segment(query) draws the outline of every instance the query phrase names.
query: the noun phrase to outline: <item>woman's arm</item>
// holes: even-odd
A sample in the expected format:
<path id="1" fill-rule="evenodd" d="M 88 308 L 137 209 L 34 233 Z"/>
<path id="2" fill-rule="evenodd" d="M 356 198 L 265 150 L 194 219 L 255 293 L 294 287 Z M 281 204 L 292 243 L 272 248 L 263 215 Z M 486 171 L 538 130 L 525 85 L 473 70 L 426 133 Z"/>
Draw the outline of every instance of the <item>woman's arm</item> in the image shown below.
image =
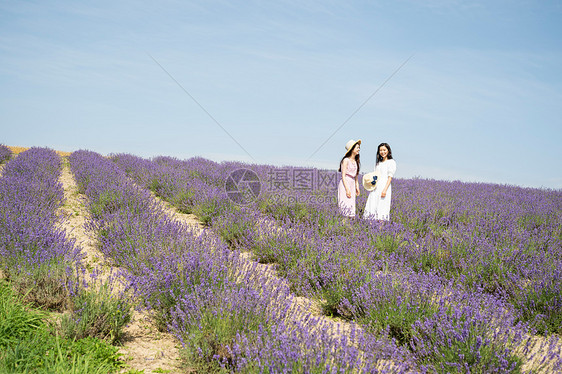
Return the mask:
<path id="1" fill-rule="evenodd" d="M 346 178 L 345 177 L 347 173 L 348 162 L 349 162 L 347 158 L 343 160 L 343 161 L 341 169 L 341 176 L 344 187 L 346 192 L 346 195 L 349 199 L 351 196 L 351 194 L 346 182 Z"/>
<path id="2" fill-rule="evenodd" d="M 392 179 L 395 174 L 396 170 L 396 163 L 393 159 L 386 161 L 389 163 L 388 166 L 388 179 L 386 184 L 380 196 L 384 198 L 389 187 L 391 183 Z"/>
<path id="3" fill-rule="evenodd" d="M 392 179 L 392 178 L 390 175 L 387 180 L 387 182 L 385 186 L 382 191 L 381 196 L 382 197 L 384 198 L 386 195 L 386 193 L 391 183 Z"/>

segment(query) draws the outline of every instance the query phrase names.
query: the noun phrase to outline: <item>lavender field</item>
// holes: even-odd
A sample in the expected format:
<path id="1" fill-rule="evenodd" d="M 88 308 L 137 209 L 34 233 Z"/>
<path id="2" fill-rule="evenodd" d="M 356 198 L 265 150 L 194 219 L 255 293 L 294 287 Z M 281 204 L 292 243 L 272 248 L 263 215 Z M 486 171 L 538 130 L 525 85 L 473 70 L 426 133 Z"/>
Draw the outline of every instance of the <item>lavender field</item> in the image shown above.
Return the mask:
<path id="1" fill-rule="evenodd" d="M 393 179 L 393 203 L 390 223 L 341 217 L 335 206 L 335 191 L 329 185 L 305 187 L 291 183 L 302 169 L 226 162 L 217 163 L 201 158 L 183 160 L 167 157 L 144 159 L 124 153 L 105 157 L 90 151 L 76 151 L 67 158 L 81 194 L 87 198 L 89 215 L 86 228 L 97 236 L 99 249 L 114 266 L 120 268 L 129 291 L 144 309 L 151 310 L 161 330 L 171 332 L 181 344 L 186 367 L 203 372 L 278 373 L 386 372 L 393 373 L 546 373 L 562 371 L 561 347 L 562 319 L 562 191 L 416 179 Z M 38 240 L 42 258 L 51 255 L 66 259 L 65 268 L 81 268 L 73 243 L 49 246 Z M 202 231 L 173 219 L 157 200 L 165 200 L 181 214 L 194 214 L 204 225 Z M 239 170 L 254 177 L 239 191 L 233 191 L 227 180 Z M 29 253 L 14 244 L 22 241 L 3 235 L 2 254 Z M 10 180 L 10 166 L 24 154 L 7 163 L 0 185 Z M 29 201 L 29 209 L 42 209 L 42 198 Z M 75 293 L 78 286 L 66 279 L 66 288 Z M 357 206 L 364 207 L 366 196 L 363 192 Z M 328 171 L 305 170 L 316 176 Z M 9 226 L 12 218 L 4 216 L 2 223 Z M 38 178 L 52 184 L 47 174 Z M 14 262 L 3 260 L 3 267 Z"/>
<path id="2" fill-rule="evenodd" d="M 560 370 L 560 346 L 558 339 L 562 324 L 561 262 L 562 258 L 562 192 L 492 185 L 422 180 L 396 180 L 392 222 L 387 224 L 362 220 L 346 220 L 339 215 L 328 191 L 318 190 L 303 192 L 292 189 L 268 191 L 266 187 L 255 201 L 246 205 L 233 204 L 225 194 L 225 180 L 229 173 L 242 167 L 253 170 L 261 182 L 270 179 L 277 169 L 268 165 L 218 164 L 199 158 L 183 161 L 165 157 L 145 160 L 129 155 L 114 155 L 111 159 L 139 185 L 146 187 L 184 212 L 195 214 L 223 239 L 233 251 L 250 251 L 256 261 L 274 264 L 279 274 L 290 282 L 291 292 L 318 301 L 325 315 L 359 324 L 362 330 L 379 339 L 390 339 L 405 366 L 399 370 L 429 372 L 504 372 L 539 371 Z M 364 194 L 358 205 L 364 205 Z"/>

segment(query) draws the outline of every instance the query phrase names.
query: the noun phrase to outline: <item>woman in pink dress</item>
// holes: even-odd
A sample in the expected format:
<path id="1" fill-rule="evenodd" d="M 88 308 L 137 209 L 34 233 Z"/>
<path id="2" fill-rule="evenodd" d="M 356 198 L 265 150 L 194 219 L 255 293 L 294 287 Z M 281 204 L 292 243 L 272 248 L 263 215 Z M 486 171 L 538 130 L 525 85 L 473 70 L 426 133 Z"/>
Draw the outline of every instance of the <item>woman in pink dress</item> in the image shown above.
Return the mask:
<path id="1" fill-rule="evenodd" d="M 338 185 L 338 205 L 344 216 L 351 217 L 355 217 L 356 207 L 356 196 L 360 195 L 358 176 L 360 168 L 360 156 L 359 156 L 361 140 L 350 140 L 345 144 L 346 153 L 340 162 L 341 179 Z"/>

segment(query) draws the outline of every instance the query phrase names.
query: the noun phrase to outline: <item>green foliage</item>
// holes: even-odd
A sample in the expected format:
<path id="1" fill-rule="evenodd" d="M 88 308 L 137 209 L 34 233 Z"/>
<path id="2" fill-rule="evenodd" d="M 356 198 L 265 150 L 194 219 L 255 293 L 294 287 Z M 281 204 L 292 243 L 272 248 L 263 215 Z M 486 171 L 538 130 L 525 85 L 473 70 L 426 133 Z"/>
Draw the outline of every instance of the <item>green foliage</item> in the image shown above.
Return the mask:
<path id="1" fill-rule="evenodd" d="M 349 297 L 350 290 L 347 286 L 346 282 L 336 278 L 333 282 L 328 285 L 324 286 L 321 291 L 321 295 L 322 299 L 321 305 L 323 314 L 333 317 L 339 316 L 347 318 L 352 317 L 346 313 L 341 311 L 341 304 L 343 300 Z"/>
<path id="2" fill-rule="evenodd" d="M 207 284 L 212 280 L 214 286 L 218 289 L 222 288 L 224 283 L 229 276 L 228 272 L 220 271 L 203 266 L 192 267 L 179 261 L 172 276 L 157 280 L 155 285 L 156 289 L 162 289 L 166 288 L 166 292 L 151 292 L 144 296 L 146 304 L 154 306 L 154 318 L 157 328 L 161 331 L 167 331 L 169 323 L 171 322 L 171 312 L 176 308 L 178 301 L 186 295 L 197 295 L 200 291 L 201 286 Z M 198 256 L 205 256 L 201 252 Z M 184 269 L 187 265 L 187 270 Z"/>
<path id="3" fill-rule="evenodd" d="M 81 291 L 74 299 L 75 306 L 71 315 L 64 315 L 61 321 L 61 330 L 64 336 L 71 338 L 82 339 L 86 337 L 94 337 L 106 340 L 111 343 L 118 342 L 122 335 L 122 329 L 131 319 L 132 308 L 128 301 L 124 298 L 113 296 L 109 284 L 103 284 L 97 289 Z"/>
<path id="4" fill-rule="evenodd" d="M 255 256 L 256 260 L 261 263 L 265 264 L 278 262 L 280 258 L 280 251 L 278 251 L 279 246 L 277 240 L 279 240 L 275 237 L 276 233 L 264 233 L 253 238 L 251 247 L 249 248 Z"/>
<path id="5" fill-rule="evenodd" d="M 407 294 L 402 297 L 398 297 L 390 302 L 380 303 L 377 308 L 370 308 L 365 316 L 358 319 L 359 323 L 366 325 L 374 331 L 386 331 L 390 337 L 395 339 L 401 345 L 408 345 L 413 335 L 412 325 L 417 321 L 437 313 L 437 306 L 433 305 L 430 301 L 422 300 L 417 300 L 417 302 L 412 302 Z"/>
<path id="6" fill-rule="evenodd" d="M 193 213 L 194 196 L 194 192 L 190 190 L 179 190 L 171 199 L 171 204 L 175 206 L 180 212 L 185 214 L 189 214 Z"/>
<path id="7" fill-rule="evenodd" d="M 231 372 L 234 367 L 229 347 L 239 334 L 253 335 L 260 331 L 260 335 L 268 332 L 266 309 L 267 305 L 258 296 L 250 303 L 252 307 L 240 309 L 235 301 L 224 304 L 217 300 L 231 300 L 230 295 L 235 295 L 240 291 L 236 290 L 244 285 L 237 284 L 230 284 L 222 290 L 213 290 L 213 292 L 221 293 L 206 301 L 211 304 L 221 303 L 217 305 L 211 305 L 198 311 L 194 318 L 184 319 L 182 329 L 182 341 L 185 342 L 182 353 L 190 364 L 196 367 L 197 372 L 221 373 Z"/>
<path id="8" fill-rule="evenodd" d="M 42 312 L 32 312 L 27 309 L 25 305 L 18 301 L 14 296 L 9 284 L 0 280 L 0 348 L 4 348 L 15 343 L 25 336 L 29 335 L 43 325 L 43 320 L 46 315 Z"/>
<path id="9" fill-rule="evenodd" d="M 192 211 L 201 221 L 205 225 L 210 225 L 213 219 L 218 216 L 224 211 L 226 211 L 226 206 L 224 205 L 229 202 L 222 202 L 217 199 L 207 199 L 209 200 L 204 200 L 198 203 L 193 207 Z"/>
<path id="10" fill-rule="evenodd" d="M 550 225 L 552 218 L 547 215 L 534 213 L 524 213 L 517 221 L 520 228 L 530 231 L 541 227 L 542 226 Z"/>
<path id="11" fill-rule="evenodd" d="M 64 374 L 68 373 L 101 374 L 114 373 L 124 366 L 117 348 L 95 338 L 88 338 L 81 340 L 65 339 L 58 336 L 50 324 L 46 323 L 46 313 L 34 310 L 19 297 L 14 295 L 9 284 L 3 281 L 0 285 L 0 373 L 45 373 Z"/>
<path id="12" fill-rule="evenodd" d="M 156 196 L 160 197 L 164 196 L 162 192 L 164 189 L 164 184 L 159 178 L 155 177 L 149 181 L 147 185 L 148 189 L 149 189 L 154 192 Z"/>
<path id="13" fill-rule="evenodd" d="M 228 212 L 226 212 L 222 215 L 216 218 L 213 222 L 213 227 L 215 230 L 230 247 L 235 248 L 245 244 L 247 245 L 255 228 L 255 223 L 248 220 L 239 220 L 235 219 L 236 210 L 233 215 Z"/>
<path id="14" fill-rule="evenodd" d="M 353 230 L 348 219 L 337 216 L 329 215 L 318 215 L 318 224 L 316 227 L 318 231 L 321 236 L 346 236 L 349 232 Z"/>
<path id="15" fill-rule="evenodd" d="M 443 373 L 483 373 L 498 372 L 499 367 L 505 373 L 521 373 L 522 359 L 512 353 L 505 355 L 509 351 L 506 347 L 511 345 L 512 337 L 504 332 L 489 333 L 489 321 L 475 318 L 470 314 L 450 309 L 444 312 L 450 318 L 437 318 L 417 323 L 415 327 L 411 346 L 417 346 L 418 359 L 421 364 L 431 367 L 430 372 Z"/>
<path id="16" fill-rule="evenodd" d="M 539 334 L 547 336 L 553 333 L 558 334 L 562 333 L 562 294 L 560 291 L 560 285 L 553 282 L 549 284 L 547 283 L 530 285 L 514 296 L 514 303 L 519 312 L 520 318 L 523 321 L 528 322 L 536 329 Z"/>
<path id="17" fill-rule="evenodd" d="M 378 234 L 370 236 L 371 246 L 378 251 L 391 254 L 397 251 L 405 245 L 405 241 L 398 235 L 384 234 Z"/>
<path id="18" fill-rule="evenodd" d="M 66 309 L 71 303 L 70 291 L 66 285 L 75 283 L 76 279 L 71 279 L 75 274 L 71 271 L 67 271 L 71 264 L 61 258 L 51 260 L 51 262 L 42 264 L 38 267 L 25 264 L 11 264 L 11 271 L 9 276 L 12 286 L 18 294 L 24 295 L 24 300 L 37 307 L 43 308 L 48 310 L 59 311 Z"/>
<path id="19" fill-rule="evenodd" d="M 194 366 L 198 372 L 213 373 L 228 373 L 229 371 L 225 368 L 221 368 L 221 362 L 231 367 L 233 363 L 228 361 L 232 358 L 228 350 L 228 345 L 232 343 L 232 338 L 234 338 L 235 334 L 230 338 L 225 335 L 219 335 L 222 331 L 214 331 L 212 326 L 206 324 L 201 331 L 194 331 L 186 340 L 187 343 L 181 353 L 185 360 Z"/>
<path id="20" fill-rule="evenodd" d="M 286 219 L 290 220 L 294 222 L 300 222 L 304 221 L 308 218 L 312 211 L 306 204 L 299 202 L 280 202 L 278 203 L 267 204 L 265 212 L 280 220 Z"/>
<path id="21" fill-rule="evenodd" d="M 412 265 L 413 270 L 417 272 L 429 272 L 439 268 L 442 262 L 439 255 L 430 248 L 424 247 L 419 249 L 418 256 L 415 261 Z"/>
<path id="22" fill-rule="evenodd" d="M 115 191 L 108 190 L 102 192 L 96 199 L 91 201 L 90 207 L 90 212 L 93 218 L 99 218 L 103 216 L 108 213 L 115 212 L 122 208 L 122 203 L 119 192 Z"/>
<path id="23" fill-rule="evenodd" d="M 199 171 L 195 170 L 189 170 L 189 172 L 188 174 L 191 179 L 200 179 L 204 180 L 204 176 Z"/>
<path id="24" fill-rule="evenodd" d="M 510 278 L 510 275 L 515 273 L 515 270 L 502 258 L 498 256 L 494 256 L 483 261 L 475 262 L 471 271 L 465 279 L 465 284 L 466 284 L 475 288 L 479 287 L 488 293 L 500 296 L 506 293 L 511 294 L 514 290 L 515 286 Z"/>
<path id="25" fill-rule="evenodd" d="M 253 252 L 257 255 L 261 262 L 265 263 L 269 261 L 277 264 L 277 270 L 281 276 L 286 277 L 298 264 L 300 259 L 307 257 L 307 248 L 310 247 L 310 243 L 302 242 L 296 240 L 285 233 L 279 232 L 272 237 L 266 238 L 255 244 Z"/>
<path id="26" fill-rule="evenodd" d="M 371 281 L 370 273 L 362 273 L 360 269 L 372 267 L 370 259 L 358 253 L 356 255 L 345 258 L 334 259 L 332 258 L 318 258 L 316 266 L 311 267 L 313 270 L 314 278 L 309 280 L 311 286 L 320 287 L 322 302 L 322 308 L 325 314 L 335 316 L 339 316 L 349 319 L 353 319 L 353 313 L 345 306 L 344 300 L 351 300 L 355 291 L 363 285 Z M 321 262 L 334 263 L 333 267 L 335 271 L 331 278 L 326 276 L 322 269 Z M 317 281 L 321 279 L 325 280 L 321 284 Z"/>
<path id="27" fill-rule="evenodd" d="M 120 359 L 123 355 L 119 352 L 119 348 L 95 337 L 86 337 L 82 339 L 73 341 L 70 347 L 74 353 L 84 356 L 91 356 L 91 364 L 101 365 L 105 364 L 115 368 L 121 368 L 125 366 L 124 361 Z"/>
<path id="28" fill-rule="evenodd" d="M 124 365 L 118 358 L 112 357 L 107 359 L 105 349 L 98 357 L 98 352 L 91 349 L 85 350 L 81 347 L 76 347 L 74 341 L 62 339 L 45 329 L 40 329 L 31 334 L 27 335 L 14 344 L 7 347 L 4 352 L 0 354 L 0 372 L 7 373 L 28 373 L 32 372 L 64 374 L 69 373 L 82 373 L 103 374 L 116 372 Z M 118 349 L 110 346 L 106 343 L 107 347 Z"/>

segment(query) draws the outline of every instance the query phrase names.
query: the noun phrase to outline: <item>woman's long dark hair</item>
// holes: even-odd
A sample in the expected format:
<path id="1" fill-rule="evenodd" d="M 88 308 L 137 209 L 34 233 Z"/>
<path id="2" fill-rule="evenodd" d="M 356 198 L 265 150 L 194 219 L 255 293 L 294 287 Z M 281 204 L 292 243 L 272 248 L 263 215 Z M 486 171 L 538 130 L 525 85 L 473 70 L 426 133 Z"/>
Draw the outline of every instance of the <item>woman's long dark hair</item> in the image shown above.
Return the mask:
<path id="1" fill-rule="evenodd" d="M 356 143 L 342 158 L 340 161 L 339 167 L 338 171 L 341 172 L 341 166 L 344 159 L 350 157 L 356 145 L 357 147 L 358 143 Z M 359 175 L 360 165 L 360 156 L 358 153 L 355 158 L 355 160 L 357 164 L 357 171 L 356 176 Z"/>
<path id="2" fill-rule="evenodd" d="M 383 158 L 380 154 L 380 148 L 383 146 L 387 148 L 388 152 L 387 159 L 393 159 L 391 149 L 388 143 L 380 143 L 377 149 L 376 160 L 376 164 L 377 164 L 383 160 Z"/>

